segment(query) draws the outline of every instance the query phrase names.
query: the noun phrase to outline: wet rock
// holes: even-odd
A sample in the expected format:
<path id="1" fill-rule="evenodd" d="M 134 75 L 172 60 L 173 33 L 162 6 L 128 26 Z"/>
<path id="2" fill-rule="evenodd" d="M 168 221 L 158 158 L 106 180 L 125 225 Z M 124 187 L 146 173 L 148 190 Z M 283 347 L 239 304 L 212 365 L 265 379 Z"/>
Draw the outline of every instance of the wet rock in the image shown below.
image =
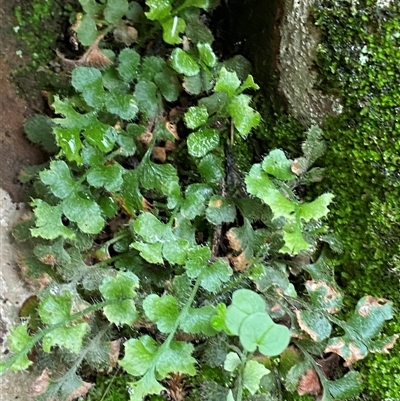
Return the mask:
<path id="1" fill-rule="evenodd" d="M 314 0 L 285 0 L 285 14 L 281 26 L 281 38 L 278 67 L 280 72 L 279 88 L 287 100 L 291 114 L 308 125 L 321 123 L 328 114 L 339 114 L 342 108 L 338 98 L 326 95 L 315 88 L 317 73 L 313 67 L 316 57 L 316 49 L 320 39 L 319 31 L 313 23 L 311 14 Z"/>

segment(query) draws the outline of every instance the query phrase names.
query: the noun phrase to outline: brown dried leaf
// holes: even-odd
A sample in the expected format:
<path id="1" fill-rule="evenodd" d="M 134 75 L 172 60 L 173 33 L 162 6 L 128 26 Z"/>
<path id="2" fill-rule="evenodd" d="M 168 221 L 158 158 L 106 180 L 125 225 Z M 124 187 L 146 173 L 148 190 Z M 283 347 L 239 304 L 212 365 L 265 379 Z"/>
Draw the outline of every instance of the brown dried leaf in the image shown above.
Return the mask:
<path id="1" fill-rule="evenodd" d="M 320 381 L 318 376 L 315 370 L 311 369 L 308 369 L 304 375 L 300 378 L 298 385 L 297 391 L 299 395 L 304 395 L 308 394 L 313 395 L 318 395 L 320 394 L 322 389 Z"/>
<path id="2" fill-rule="evenodd" d="M 230 263 L 235 271 L 242 272 L 245 270 L 249 263 L 248 259 L 247 261 L 244 251 L 237 256 L 229 255 L 228 254 L 228 258 Z"/>
<path id="3" fill-rule="evenodd" d="M 158 160 L 162 163 L 164 163 L 166 160 L 167 154 L 166 156 L 166 151 L 164 147 L 155 146 L 152 151 L 152 154 L 154 158 Z"/>
<path id="4" fill-rule="evenodd" d="M 177 125 L 169 121 L 168 120 L 165 124 L 168 131 L 173 135 L 175 139 L 179 140 L 180 139 L 178 135 L 177 129 Z"/>
<path id="5" fill-rule="evenodd" d="M 168 385 L 169 389 L 168 388 L 169 394 L 169 395 L 173 401 L 184 401 L 187 393 L 186 393 L 184 381 L 185 376 L 181 374 L 171 374 Z"/>
<path id="6" fill-rule="evenodd" d="M 122 24 L 115 28 L 113 32 L 114 37 L 117 42 L 123 43 L 127 46 L 129 46 L 132 44 L 137 41 L 138 36 L 138 32 L 134 27 L 124 24 Z"/>
<path id="7" fill-rule="evenodd" d="M 43 370 L 39 377 L 36 378 L 32 385 L 30 389 L 30 392 L 33 397 L 36 397 L 44 393 L 47 389 L 49 385 L 50 379 L 50 377 L 46 368 L 45 370 Z"/>
<path id="8" fill-rule="evenodd" d="M 332 343 L 328 346 L 326 348 L 324 352 L 327 353 L 332 352 L 342 357 L 345 361 L 344 366 L 347 367 L 360 360 L 366 357 L 367 353 L 362 351 L 354 342 L 351 342 L 347 345 L 343 340 L 339 339 L 337 341 Z"/>
<path id="9" fill-rule="evenodd" d="M 371 296 L 367 296 L 366 299 L 365 303 L 358 309 L 358 313 L 362 316 L 364 317 L 368 316 L 371 310 L 371 308 L 373 308 L 377 306 L 381 306 L 385 304 L 390 301 L 383 298 L 375 298 Z"/>
<path id="10" fill-rule="evenodd" d="M 81 397 L 85 397 L 89 390 L 94 384 L 92 383 L 87 382 L 83 382 L 81 386 L 79 387 L 69 395 L 66 399 L 66 401 L 71 401 L 77 398 Z"/>
<path id="11" fill-rule="evenodd" d="M 67 59 L 57 48 L 56 53 L 61 60 L 63 64 L 69 68 L 79 66 L 89 66 L 101 69 L 105 67 L 113 64 L 113 62 L 100 51 L 99 44 L 102 39 L 103 39 L 104 35 L 100 35 L 96 40 L 80 58 L 76 60 Z"/>
<path id="12" fill-rule="evenodd" d="M 109 355 L 110 365 L 114 368 L 117 364 L 119 357 L 121 343 L 121 339 L 117 339 L 119 340 L 110 341 L 110 351 Z"/>
<path id="13" fill-rule="evenodd" d="M 149 130 L 147 130 L 141 134 L 138 139 L 141 142 L 147 146 L 150 144 L 153 138 L 153 133 Z"/>
<path id="14" fill-rule="evenodd" d="M 242 245 L 237 236 L 235 232 L 231 229 L 226 233 L 226 237 L 229 243 L 230 248 L 235 251 L 237 252 L 241 250 L 242 249 Z"/>

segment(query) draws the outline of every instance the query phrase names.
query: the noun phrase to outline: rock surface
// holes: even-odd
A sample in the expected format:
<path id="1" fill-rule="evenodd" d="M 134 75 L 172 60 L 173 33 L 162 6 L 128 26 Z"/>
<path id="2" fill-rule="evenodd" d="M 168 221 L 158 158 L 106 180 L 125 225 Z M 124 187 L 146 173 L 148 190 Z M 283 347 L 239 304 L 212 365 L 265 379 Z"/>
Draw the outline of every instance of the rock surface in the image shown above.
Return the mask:
<path id="1" fill-rule="evenodd" d="M 0 299 L 0 344 L 1 358 L 6 357 L 10 352 L 7 346 L 7 337 L 10 327 L 20 323 L 18 311 L 23 302 L 32 294 L 33 289 L 28 287 L 18 274 L 17 263 L 17 250 L 10 233 L 13 226 L 22 215 L 26 212 L 27 205 L 19 203 L 12 203 L 11 199 L 8 193 L 0 188 Z M 36 377 L 34 373 L 28 372 L 8 372 L 0 377 L 0 401 L 31 401 L 30 389 Z"/>
<path id="2" fill-rule="evenodd" d="M 281 27 L 281 40 L 279 58 L 280 81 L 279 86 L 289 105 L 289 112 L 298 119 L 308 125 L 321 123 L 327 114 L 339 114 L 341 110 L 341 105 L 338 99 L 324 94 L 315 88 L 317 73 L 313 68 L 316 57 L 316 49 L 320 39 L 319 31 L 312 21 L 311 11 L 315 0 L 285 0 L 285 15 Z"/>

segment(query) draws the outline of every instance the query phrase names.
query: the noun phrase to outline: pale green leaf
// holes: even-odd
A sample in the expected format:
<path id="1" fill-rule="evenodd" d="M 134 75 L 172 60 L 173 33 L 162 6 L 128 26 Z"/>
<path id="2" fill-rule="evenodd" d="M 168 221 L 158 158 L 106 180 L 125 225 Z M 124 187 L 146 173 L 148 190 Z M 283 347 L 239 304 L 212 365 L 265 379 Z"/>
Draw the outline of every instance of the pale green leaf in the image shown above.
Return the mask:
<path id="1" fill-rule="evenodd" d="M 204 105 L 202 106 L 193 106 L 188 109 L 184 116 L 184 120 L 187 127 L 191 129 L 195 129 L 206 123 L 208 119 L 208 114 L 207 109 Z"/>
<path id="2" fill-rule="evenodd" d="M 248 175 L 245 178 L 246 187 L 249 194 L 256 196 L 261 199 L 267 197 L 271 190 L 275 190 L 274 184 L 269 177 L 267 173 L 262 170 L 261 164 L 254 164 L 251 168 Z"/>
<path id="3" fill-rule="evenodd" d="M 146 82 L 154 81 L 155 76 L 159 73 L 162 72 L 166 65 L 166 63 L 163 58 L 154 56 L 150 56 L 143 59 L 141 65 L 140 74 L 138 78 L 139 81 L 148 81 Z"/>
<path id="4" fill-rule="evenodd" d="M 263 170 L 279 179 L 284 180 L 290 180 L 296 177 L 291 171 L 292 160 L 286 158 L 285 154 L 282 150 L 278 149 L 274 149 L 263 159 L 262 166 Z"/>
<path id="5" fill-rule="evenodd" d="M 210 292 L 215 292 L 220 288 L 222 284 L 228 282 L 232 274 L 232 270 L 227 262 L 223 259 L 218 259 L 214 263 L 207 267 L 203 269 L 200 276 L 201 278 L 200 285 L 206 290 Z"/>
<path id="6" fill-rule="evenodd" d="M 181 206 L 181 212 L 182 216 L 189 220 L 193 220 L 197 216 L 199 216 L 203 214 L 206 208 L 206 199 L 200 194 L 193 193 L 188 195 L 187 195 Z"/>
<path id="7" fill-rule="evenodd" d="M 62 205 L 52 206 L 39 199 L 35 199 L 31 204 L 34 208 L 34 212 L 36 219 L 36 227 L 31 229 L 31 233 L 33 237 L 41 237 L 47 239 L 54 239 L 60 236 L 70 239 L 75 239 L 75 235 L 72 230 L 63 225 L 61 218 L 62 218 Z"/>
<path id="8" fill-rule="evenodd" d="M 273 218 L 276 219 L 280 217 L 284 217 L 288 219 L 294 219 L 296 215 L 296 211 L 297 203 L 288 199 L 282 195 L 280 191 L 276 189 L 270 189 L 263 195 L 262 199 L 271 209 L 273 213 Z"/>
<path id="9" fill-rule="evenodd" d="M 199 73 L 200 69 L 196 62 L 188 53 L 183 50 L 179 48 L 175 48 L 172 52 L 171 57 L 171 64 L 174 69 L 179 73 L 188 76 L 194 76 Z"/>
<path id="10" fill-rule="evenodd" d="M 138 317 L 138 316 L 133 298 L 137 295 L 135 291 L 139 284 L 139 280 L 137 276 L 130 272 L 120 272 L 114 277 L 108 276 L 103 281 L 99 288 L 100 292 L 106 300 L 119 300 L 117 303 L 105 306 L 104 309 L 104 314 L 110 322 L 119 325 L 126 324 L 131 326 Z M 125 298 L 131 298 L 129 299 L 123 299 Z"/>
<path id="11" fill-rule="evenodd" d="M 173 264 L 184 265 L 186 261 L 187 256 L 187 252 L 189 248 L 189 243 L 186 239 L 178 238 L 175 240 L 169 241 L 164 244 L 162 251 L 163 256 L 169 263 Z"/>
<path id="12" fill-rule="evenodd" d="M 330 193 L 326 193 L 321 195 L 316 199 L 309 203 L 304 203 L 299 205 L 299 213 L 300 217 L 306 221 L 309 221 L 313 219 L 316 220 L 326 216 L 329 212 L 328 206 L 332 201 L 334 195 Z"/>
<path id="13" fill-rule="evenodd" d="M 229 390 L 226 400 L 227 401 L 235 401 L 235 398 L 234 398 L 232 390 Z"/>
<path id="14" fill-rule="evenodd" d="M 15 354 L 21 351 L 25 348 L 29 346 L 32 340 L 27 331 L 28 329 L 27 325 L 20 325 L 16 327 L 11 327 L 9 336 L 7 337 L 7 341 L 10 348 Z M 27 354 L 30 348 L 26 353 L 19 355 L 14 361 L 11 367 L 14 371 L 27 369 L 33 362 L 28 358 Z M 7 364 L 7 361 L 4 363 Z"/>
<path id="15" fill-rule="evenodd" d="M 146 17 L 150 20 L 162 20 L 168 17 L 170 14 L 172 8 L 171 5 L 172 0 L 146 0 L 146 5 L 150 7 L 150 11 L 145 13 Z"/>
<path id="16" fill-rule="evenodd" d="M 57 114 L 64 116 L 64 118 L 53 118 L 53 122 L 65 128 L 73 128 L 81 130 L 82 128 L 90 126 L 93 122 L 97 120 L 95 113 L 91 112 L 84 114 L 79 113 L 75 110 L 71 100 L 69 99 L 60 100 L 59 96 L 55 94 L 54 99 L 52 106 Z"/>
<path id="17" fill-rule="evenodd" d="M 241 136 L 245 136 L 256 126 L 260 123 L 261 117 L 259 113 L 249 106 L 251 99 L 248 95 L 241 94 L 234 97 L 230 102 L 227 107 L 228 112 L 233 119 L 236 128 Z"/>
<path id="18" fill-rule="evenodd" d="M 224 369 L 229 372 L 232 372 L 240 365 L 241 361 L 237 353 L 235 352 L 229 352 L 226 356 L 226 358 L 224 364 Z"/>
<path id="19" fill-rule="evenodd" d="M 301 226 L 297 226 L 297 223 L 291 224 L 286 224 L 283 229 L 283 238 L 285 245 L 278 252 L 284 253 L 288 253 L 292 255 L 298 254 L 302 251 L 308 250 L 310 248 L 310 244 L 306 242 L 302 234 Z"/>
<path id="20" fill-rule="evenodd" d="M 196 247 L 188 251 L 188 259 L 186 263 L 186 271 L 187 275 L 191 278 L 197 278 L 204 270 L 208 268 L 208 262 L 211 257 L 211 252 L 208 247 L 196 246 Z"/>
<path id="21" fill-rule="evenodd" d="M 119 363 L 130 375 L 135 376 L 141 376 L 145 374 L 149 369 L 152 364 L 155 357 L 157 353 L 158 347 L 156 341 L 149 336 L 145 335 L 137 339 L 130 339 L 124 343 L 125 351 L 124 358 L 120 360 Z"/>
<path id="22" fill-rule="evenodd" d="M 205 10 L 207 10 L 210 4 L 210 0 L 185 0 L 185 1 L 181 7 L 181 9 L 187 8 L 190 7 L 196 7 L 201 8 Z"/>
<path id="23" fill-rule="evenodd" d="M 239 337 L 242 344 L 245 349 L 250 352 L 254 352 L 258 348 L 261 353 L 267 356 L 276 356 L 283 352 L 289 344 L 290 340 L 290 331 L 286 326 L 275 324 L 267 313 L 257 312 L 259 313 L 254 313 L 244 319 L 239 329 Z"/>
<path id="24" fill-rule="evenodd" d="M 214 149 L 219 145 L 219 133 L 216 129 L 208 128 L 200 128 L 199 130 L 189 135 L 187 142 L 188 150 L 190 155 L 194 157 L 202 157 Z"/>
<path id="25" fill-rule="evenodd" d="M 258 362 L 254 360 L 250 360 L 246 363 L 243 375 L 243 386 L 248 389 L 251 394 L 253 395 L 259 390 L 260 386 L 260 382 L 263 376 L 271 372 L 265 367 L 265 366 Z"/>
<path id="26" fill-rule="evenodd" d="M 163 40 L 170 45 L 182 43 L 182 40 L 180 36 L 185 30 L 186 25 L 185 21 L 181 18 L 176 16 L 160 22 L 163 28 Z"/>
<path id="27" fill-rule="evenodd" d="M 219 225 L 223 223 L 231 223 L 235 221 L 236 215 L 236 209 L 234 204 L 232 200 L 218 195 L 213 195 L 209 201 L 208 206 L 206 210 L 206 215 L 207 219 L 210 223 L 215 225 Z"/>
<path id="28" fill-rule="evenodd" d="M 155 394 L 156 395 L 161 393 L 165 388 L 156 380 L 154 372 L 150 371 L 143 378 L 135 382 L 130 383 L 129 391 L 131 392 L 130 397 L 130 401 L 143 401 L 147 395 Z"/>
<path id="29" fill-rule="evenodd" d="M 257 90 L 260 88 L 254 81 L 254 79 L 252 75 L 248 75 L 247 77 L 240 87 L 240 90 L 241 92 L 247 89 L 252 89 Z"/>
<path id="30" fill-rule="evenodd" d="M 215 66 L 217 62 L 217 58 L 215 54 L 212 49 L 211 45 L 208 43 L 198 43 L 197 46 L 199 52 L 200 58 L 200 59 L 203 63 L 209 67 L 211 67 Z"/>
<path id="31" fill-rule="evenodd" d="M 99 205 L 90 199 L 86 199 L 76 194 L 72 194 L 63 201 L 62 208 L 63 212 L 70 221 L 76 222 L 80 230 L 88 234 L 98 234 L 102 229 L 105 223 Z"/>
<path id="32" fill-rule="evenodd" d="M 232 303 L 227 309 L 225 317 L 225 322 L 227 327 L 231 333 L 235 335 L 239 335 L 239 331 L 240 327 L 245 319 L 249 316 L 255 313 L 260 312 L 265 312 L 266 308 L 265 302 L 261 296 L 253 291 L 245 289 L 241 289 L 234 292 L 232 298 Z"/>
<path id="33" fill-rule="evenodd" d="M 195 365 L 198 362 L 191 355 L 195 347 L 190 343 L 185 342 L 181 341 L 171 341 L 170 346 L 162 351 L 163 352 L 158 355 L 156 367 L 157 372 L 164 378 L 168 376 L 172 372 L 186 374 L 193 376 L 196 374 Z"/>
<path id="34" fill-rule="evenodd" d="M 149 212 L 144 212 L 136 219 L 133 225 L 135 232 L 143 238 L 143 240 L 149 243 L 155 243 L 162 242 L 167 235 L 169 231 L 169 226 L 159 221 L 156 216 Z"/>
<path id="35" fill-rule="evenodd" d="M 72 179 L 70 171 L 68 165 L 63 161 L 59 160 L 57 161 L 51 161 L 50 168 L 39 173 L 40 178 L 43 183 L 49 186 L 53 194 L 59 198 L 64 199 L 74 191 L 77 187 L 77 183 Z"/>
<path id="36" fill-rule="evenodd" d="M 189 308 L 186 313 L 182 317 L 180 327 L 184 332 L 192 334 L 202 334 L 210 336 L 216 333 L 214 329 L 211 324 L 211 319 L 215 312 L 215 307 L 211 305 L 207 305 L 200 308 Z"/>
<path id="37" fill-rule="evenodd" d="M 51 294 L 45 297 L 40 303 L 38 310 L 39 315 L 43 323 L 53 325 L 59 323 L 66 322 L 69 318 L 71 313 L 72 303 L 72 297 L 71 293 L 67 292 L 63 292 L 62 294 L 56 295 Z"/>
<path id="38" fill-rule="evenodd" d="M 45 336 L 42 343 L 43 349 L 45 352 L 50 353 L 52 347 L 57 345 L 65 348 L 76 354 L 80 352 L 82 345 L 83 339 L 88 330 L 89 326 L 87 323 L 80 323 L 75 325 L 67 326 L 55 329 Z"/>
<path id="39" fill-rule="evenodd" d="M 95 21 L 90 15 L 84 15 L 78 26 L 75 29 L 79 42 L 84 46 L 89 46 L 93 44 L 97 38 L 98 32 L 97 34 L 97 29 Z"/>
<path id="40" fill-rule="evenodd" d="M 224 67 L 222 67 L 219 73 L 219 76 L 216 83 L 215 87 L 215 91 L 221 91 L 226 93 L 230 97 L 234 96 L 236 92 L 240 85 L 240 81 L 236 73 L 229 71 Z"/>
<path id="41" fill-rule="evenodd" d="M 129 7 L 129 4 L 127 0 L 107 0 L 107 5 L 104 11 L 104 16 L 107 22 L 114 24 L 118 23 L 127 12 Z"/>
<path id="42" fill-rule="evenodd" d="M 134 49 L 124 48 L 120 53 L 118 58 L 119 60 L 119 64 L 117 68 L 119 74 L 125 82 L 131 82 L 137 77 L 138 73 L 138 68 L 140 61 L 140 56 Z"/>
<path id="43" fill-rule="evenodd" d="M 156 323 L 158 329 L 163 333 L 167 334 L 174 330 L 175 325 L 180 313 L 179 309 L 178 302 L 172 295 L 164 295 L 161 297 L 155 294 L 151 294 L 147 296 L 143 302 L 143 308 L 146 315 L 150 320 Z"/>
<path id="44" fill-rule="evenodd" d="M 140 256 L 148 262 L 150 263 L 157 264 L 163 264 L 162 249 L 162 243 L 146 244 L 148 243 L 139 242 L 135 242 L 131 245 L 140 252 Z"/>

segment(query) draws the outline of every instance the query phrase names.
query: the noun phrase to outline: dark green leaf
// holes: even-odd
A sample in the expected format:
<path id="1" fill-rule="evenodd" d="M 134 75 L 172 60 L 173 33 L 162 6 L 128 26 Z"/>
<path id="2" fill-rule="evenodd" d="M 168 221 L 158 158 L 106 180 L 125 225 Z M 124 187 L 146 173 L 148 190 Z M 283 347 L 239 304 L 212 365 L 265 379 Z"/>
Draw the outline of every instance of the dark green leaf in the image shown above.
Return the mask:
<path id="1" fill-rule="evenodd" d="M 29 140 L 35 143 L 42 145 L 45 150 L 50 153 L 54 153 L 58 150 L 53 133 L 54 124 L 51 119 L 47 116 L 43 115 L 37 115 L 28 118 L 24 124 L 24 130 Z"/>
<path id="2" fill-rule="evenodd" d="M 117 115 L 124 120 L 133 120 L 136 116 L 139 110 L 132 95 L 116 93 L 114 92 L 109 92 L 106 101 L 106 107 L 109 112 Z"/>
<path id="3" fill-rule="evenodd" d="M 154 81 L 159 89 L 164 98 L 169 102 L 173 102 L 178 99 L 180 87 L 178 78 L 175 71 L 174 71 L 168 67 L 164 67 L 163 71 L 158 73 L 154 76 Z"/>
<path id="4" fill-rule="evenodd" d="M 211 184 L 217 184 L 223 178 L 225 173 L 223 165 L 223 161 L 222 158 L 211 153 L 209 153 L 201 160 L 198 166 L 198 169 L 205 181 Z"/>
<path id="5" fill-rule="evenodd" d="M 107 21 L 112 24 L 114 24 L 118 23 L 127 12 L 128 10 L 129 4 L 127 0 L 107 0 L 107 5 L 104 11 L 104 16 L 106 20 Z"/>
<path id="6" fill-rule="evenodd" d="M 236 209 L 234 204 L 231 199 L 222 197 L 217 195 L 213 195 L 210 200 L 208 206 L 206 210 L 206 214 L 207 220 L 211 223 L 215 225 L 219 225 L 223 223 L 223 222 L 230 223 L 234 222 L 236 215 Z"/>
<path id="7" fill-rule="evenodd" d="M 84 46 L 89 46 L 93 44 L 97 38 L 97 29 L 95 21 L 90 15 L 84 15 L 78 26 L 75 30 L 77 34 L 79 42 Z"/>
<path id="8" fill-rule="evenodd" d="M 119 55 L 119 64 L 117 68 L 120 75 L 125 82 L 131 82 L 137 77 L 138 73 L 138 66 L 140 62 L 140 56 L 134 49 L 124 48 Z"/>
<path id="9" fill-rule="evenodd" d="M 134 95 L 139 107 L 142 112 L 146 113 L 147 117 L 150 118 L 154 116 L 158 110 L 159 104 L 157 96 L 157 86 L 152 82 L 140 81 L 135 88 Z"/>

